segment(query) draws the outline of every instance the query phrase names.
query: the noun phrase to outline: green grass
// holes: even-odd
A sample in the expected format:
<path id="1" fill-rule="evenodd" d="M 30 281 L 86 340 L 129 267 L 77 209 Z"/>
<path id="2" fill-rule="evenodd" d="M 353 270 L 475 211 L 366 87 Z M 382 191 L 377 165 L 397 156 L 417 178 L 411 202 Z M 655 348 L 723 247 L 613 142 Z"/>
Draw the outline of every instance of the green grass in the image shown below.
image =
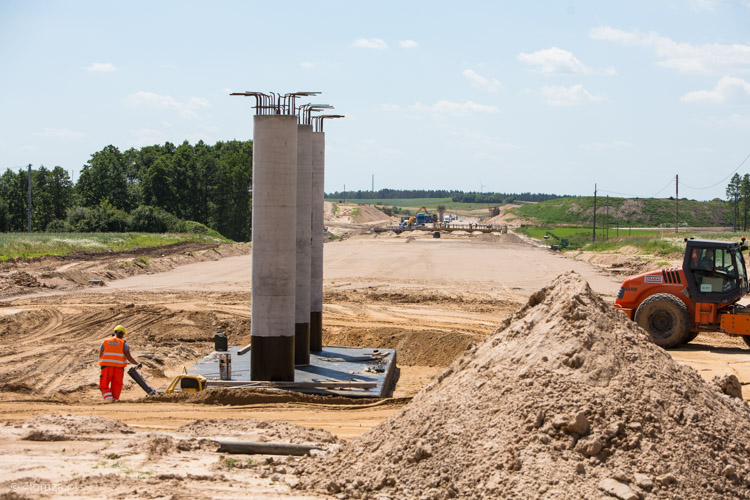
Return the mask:
<path id="1" fill-rule="evenodd" d="M 231 240 L 195 233 L 186 233 L 182 234 L 170 233 L 159 234 L 155 233 L 0 233 L 0 259 L 37 257 L 48 255 L 64 255 L 76 250 L 87 251 L 119 251 L 137 248 L 159 246 L 185 241 L 192 242 L 227 242 Z"/>
<path id="2" fill-rule="evenodd" d="M 361 212 L 359 207 L 356 207 L 352 210 L 351 215 L 352 217 L 356 217 L 356 216 L 360 215 Z"/>
<path id="3" fill-rule="evenodd" d="M 465 212 L 497 206 L 497 204 L 473 203 L 453 202 L 451 198 L 410 198 L 406 199 L 347 199 L 347 203 L 362 204 L 366 204 L 390 207 L 395 206 L 408 209 L 413 212 L 423 206 L 432 212 L 437 210 L 438 205 L 445 206 L 447 211 L 467 213 Z M 332 198 L 325 201 L 334 201 Z M 339 199 L 334 200 L 339 202 Z"/>
<path id="4" fill-rule="evenodd" d="M 645 253 L 662 256 L 676 254 L 682 254 L 684 250 L 684 239 L 691 237 L 701 239 L 732 241 L 738 241 L 741 233 L 695 233 L 687 232 L 675 233 L 670 229 L 659 230 L 637 229 L 630 230 L 610 228 L 608 239 L 604 230 L 597 228 L 596 242 L 592 242 L 592 232 L 591 227 L 549 226 L 535 226 L 525 225 L 516 230 L 521 233 L 541 241 L 547 241 L 551 245 L 559 245 L 559 241 L 552 237 L 544 240 L 544 235 L 549 231 L 559 238 L 565 238 L 569 240 L 569 250 L 579 249 L 597 252 L 614 251 L 626 246 L 636 247 Z"/>
<path id="5" fill-rule="evenodd" d="M 639 199 L 609 198 L 597 197 L 597 227 L 607 218 L 610 226 L 661 227 L 668 228 L 675 226 L 675 201 L 668 199 Z M 585 196 L 556 199 L 532 204 L 526 204 L 512 211 L 523 219 L 534 218 L 542 224 L 567 224 L 583 226 L 592 224 L 594 198 Z M 679 203 L 679 226 L 700 227 L 709 227 L 726 226 L 730 223 L 731 205 L 720 200 L 704 201 L 681 199 Z"/>

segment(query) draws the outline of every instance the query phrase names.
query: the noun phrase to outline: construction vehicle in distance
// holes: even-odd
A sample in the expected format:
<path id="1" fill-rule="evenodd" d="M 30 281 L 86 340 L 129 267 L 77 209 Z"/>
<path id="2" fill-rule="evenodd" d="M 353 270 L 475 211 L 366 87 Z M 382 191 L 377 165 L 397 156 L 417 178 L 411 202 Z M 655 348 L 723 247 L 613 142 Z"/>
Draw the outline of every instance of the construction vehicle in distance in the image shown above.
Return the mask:
<path id="1" fill-rule="evenodd" d="M 740 242 L 734 242 L 687 239 L 682 268 L 669 268 L 640 274 L 623 281 L 614 305 L 649 333 L 655 343 L 665 348 L 675 347 L 691 341 L 702 331 L 719 331 L 732 335 L 740 335 L 746 344 L 750 347 L 750 308 L 739 304 L 739 300 L 748 293 L 748 277 L 742 252 L 748 248 L 743 237 Z"/>
<path id="2" fill-rule="evenodd" d="M 405 216 L 401 218 L 400 228 L 403 229 L 408 229 L 412 228 L 412 227 L 416 221 L 416 217 L 414 216 Z"/>
<path id="3" fill-rule="evenodd" d="M 553 244 L 550 247 L 552 250 L 557 251 L 567 248 L 569 245 L 569 240 L 566 238 L 560 238 L 548 230 L 544 236 L 544 239 L 547 240 L 551 237 L 560 242 L 557 245 Z"/>
<path id="4" fill-rule="evenodd" d="M 436 214 L 434 215 L 429 212 L 424 205 L 417 211 L 416 217 L 416 225 L 419 226 L 429 224 L 436 222 L 435 218 Z"/>
<path id="5" fill-rule="evenodd" d="M 433 215 L 431 214 L 426 213 L 422 212 L 418 212 L 416 216 L 416 225 L 419 226 L 433 223 Z"/>

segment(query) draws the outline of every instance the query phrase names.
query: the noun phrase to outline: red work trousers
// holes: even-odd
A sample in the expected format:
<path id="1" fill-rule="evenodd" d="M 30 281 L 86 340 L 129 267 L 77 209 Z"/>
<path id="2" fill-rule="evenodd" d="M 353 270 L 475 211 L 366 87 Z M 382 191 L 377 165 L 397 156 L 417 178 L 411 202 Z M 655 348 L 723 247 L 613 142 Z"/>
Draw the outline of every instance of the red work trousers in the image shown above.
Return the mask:
<path id="1" fill-rule="evenodd" d="M 101 368 L 100 383 L 100 389 L 105 400 L 119 400 L 123 384 L 124 368 L 120 367 L 105 366 Z"/>

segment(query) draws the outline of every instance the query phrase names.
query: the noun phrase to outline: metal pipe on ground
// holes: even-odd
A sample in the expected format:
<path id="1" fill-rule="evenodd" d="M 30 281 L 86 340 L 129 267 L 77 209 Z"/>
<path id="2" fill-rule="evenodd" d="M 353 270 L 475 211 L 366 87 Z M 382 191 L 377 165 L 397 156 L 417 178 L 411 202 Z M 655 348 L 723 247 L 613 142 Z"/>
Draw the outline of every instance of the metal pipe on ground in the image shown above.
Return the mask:
<path id="1" fill-rule="evenodd" d="M 302 124 L 297 126 L 297 164 L 296 203 L 296 290 L 295 313 L 295 365 L 307 365 L 310 361 L 310 322 L 311 300 L 311 209 L 313 173 L 312 156 L 312 125 Z"/>
<path id="2" fill-rule="evenodd" d="M 295 246 L 297 190 L 297 119 L 295 115 L 258 115 L 254 116 L 252 227 L 252 295 L 251 318 L 251 380 L 280 381 L 294 381 L 294 369 L 296 254 Z"/>
<path id="3" fill-rule="evenodd" d="M 318 446 L 309 444 L 302 444 L 255 442 L 250 442 L 232 441 L 220 439 L 211 439 L 220 446 L 217 452 L 235 454 L 253 454 L 276 455 L 283 455 L 302 456 L 308 454 L 314 449 L 322 449 Z"/>

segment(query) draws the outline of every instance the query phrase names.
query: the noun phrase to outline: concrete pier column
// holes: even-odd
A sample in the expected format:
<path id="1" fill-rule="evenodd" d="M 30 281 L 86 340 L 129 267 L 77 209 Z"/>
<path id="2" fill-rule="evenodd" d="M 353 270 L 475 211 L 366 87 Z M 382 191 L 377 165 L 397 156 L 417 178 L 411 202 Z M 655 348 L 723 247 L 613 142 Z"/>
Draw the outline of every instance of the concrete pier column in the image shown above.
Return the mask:
<path id="1" fill-rule="evenodd" d="M 310 364 L 310 322 L 311 300 L 311 230 L 312 168 L 312 125 L 298 125 L 297 134 L 297 196 L 296 219 L 296 294 L 295 317 L 295 365 L 301 365 Z"/>
<path id="2" fill-rule="evenodd" d="M 311 224 L 312 238 L 311 271 L 310 314 L 310 351 L 317 352 L 322 351 L 322 315 L 323 293 L 323 239 L 324 217 L 324 177 L 325 137 L 324 132 L 313 132 L 312 137 L 312 203 Z"/>
<path id="3" fill-rule="evenodd" d="M 254 120 L 252 223 L 252 238 L 251 381 L 294 381 L 294 367 L 296 254 L 295 250 L 297 183 L 297 118 L 292 115 L 255 115 Z"/>

